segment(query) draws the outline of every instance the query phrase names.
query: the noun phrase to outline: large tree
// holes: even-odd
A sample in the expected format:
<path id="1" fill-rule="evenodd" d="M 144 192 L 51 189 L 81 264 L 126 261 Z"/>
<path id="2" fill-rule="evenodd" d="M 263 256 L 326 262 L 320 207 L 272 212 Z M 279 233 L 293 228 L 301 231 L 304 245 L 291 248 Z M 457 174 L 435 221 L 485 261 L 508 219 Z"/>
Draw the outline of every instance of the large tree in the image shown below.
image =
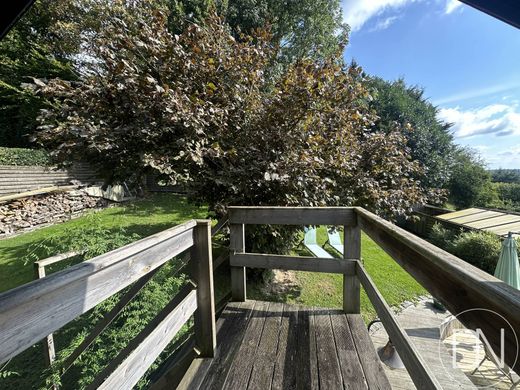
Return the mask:
<path id="1" fill-rule="evenodd" d="M 238 38 L 241 32 L 250 35 L 257 29 L 262 29 L 269 25 L 272 33 L 272 40 L 278 44 L 279 52 L 273 64 L 277 68 L 282 68 L 298 59 L 306 58 L 323 59 L 335 54 L 340 46 L 346 44 L 348 36 L 348 27 L 342 20 L 341 4 L 339 0 L 195 0 L 169 0 L 170 13 L 170 32 L 179 33 L 191 22 L 201 24 L 210 13 L 215 12 L 231 27 L 232 34 Z"/>
<path id="2" fill-rule="evenodd" d="M 454 155 L 455 162 L 454 162 L 449 184 L 450 197 L 450 201 L 458 207 L 462 208 L 474 206 L 490 206 L 497 203 L 498 199 L 498 195 L 495 188 L 492 186 L 491 175 L 485 168 L 485 163 L 477 153 L 471 149 L 458 147 Z"/>
<path id="3" fill-rule="evenodd" d="M 46 106 L 47 102 L 40 96 L 36 96 L 22 86 L 27 83 L 31 83 L 33 78 L 59 78 L 73 81 L 80 77 L 84 61 L 90 59 L 85 54 L 85 44 L 96 35 L 102 23 L 105 10 L 115 6 L 111 0 L 37 0 L 34 4 L 0 43 L 0 146 L 28 146 L 29 137 L 36 129 L 36 118 L 40 109 Z"/>
<path id="4" fill-rule="evenodd" d="M 370 79 L 370 84 L 374 91 L 371 106 L 377 113 L 376 128 L 380 131 L 386 132 L 394 130 L 397 123 L 406 138 L 412 158 L 422 164 L 424 170 L 421 175 L 417 177 L 427 187 L 436 189 L 441 188 L 447 188 L 454 161 L 455 148 L 450 130 L 451 125 L 440 121 L 437 117 L 437 108 L 424 97 L 424 90 L 416 86 L 408 86 L 402 79 L 392 82 L 386 81 L 380 78 L 375 77 Z"/>
<path id="5" fill-rule="evenodd" d="M 43 114 L 39 141 L 53 152 L 58 160 L 65 161 L 73 156 L 86 159 L 106 173 L 109 180 L 127 179 L 153 169 L 159 171 L 170 180 L 183 182 L 190 186 L 198 200 L 206 202 L 219 214 L 230 204 L 325 205 L 361 205 L 388 216 L 407 211 L 413 204 L 424 200 L 425 192 L 415 178 L 422 169 L 419 163 L 411 161 L 402 135 L 398 131 L 379 132 L 373 130 L 374 117 L 368 106 L 369 95 L 358 67 L 344 68 L 337 57 L 322 61 L 298 60 L 273 84 L 265 78 L 266 70 L 277 52 L 266 30 L 236 40 L 218 17 L 212 16 L 201 25 L 192 25 L 180 35 L 171 34 L 167 27 L 167 15 L 143 0 L 140 9 L 130 14 L 124 12 L 108 20 L 92 48 L 97 60 L 91 64 L 87 77 L 78 84 L 57 79 L 49 82 L 40 92 L 53 100 L 53 106 Z"/>

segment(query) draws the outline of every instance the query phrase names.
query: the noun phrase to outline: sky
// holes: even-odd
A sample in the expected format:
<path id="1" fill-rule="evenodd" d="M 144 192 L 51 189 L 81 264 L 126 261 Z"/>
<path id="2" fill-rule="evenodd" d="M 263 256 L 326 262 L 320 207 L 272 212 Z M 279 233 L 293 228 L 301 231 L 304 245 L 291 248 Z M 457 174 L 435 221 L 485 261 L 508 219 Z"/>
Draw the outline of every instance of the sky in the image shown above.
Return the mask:
<path id="1" fill-rule="evenodd" d="M 520 168 L 520 30 L 462 3 L 457 0 L 341 0 L 344 19 L 351 27 L 350 42 L 344 54 L 347 61 L 354 59 L 367 73 L 391 80 L 403 77 L 408 84 L 422 86 L 428 99 L 439 108 L 439 119 L 453 124 L 452 130 L 457 144 L 471 147 L 481 155 L 489 168 Z"/>

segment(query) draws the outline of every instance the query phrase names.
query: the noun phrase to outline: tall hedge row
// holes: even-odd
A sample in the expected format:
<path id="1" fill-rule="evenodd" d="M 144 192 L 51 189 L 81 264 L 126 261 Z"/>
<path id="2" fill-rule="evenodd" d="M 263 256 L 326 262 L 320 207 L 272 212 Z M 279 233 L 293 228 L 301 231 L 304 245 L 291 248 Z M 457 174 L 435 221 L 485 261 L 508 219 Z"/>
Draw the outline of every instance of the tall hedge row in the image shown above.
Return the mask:
<path id="1" fill-rule="evenodd" d="M 51 160 L 49 155 L 46 151 L 42 150 L 33 149 L 17 148 L 12 148 L 0 147 L 0 165 L 19 166 L 47 166 L 51 165 Z"/>

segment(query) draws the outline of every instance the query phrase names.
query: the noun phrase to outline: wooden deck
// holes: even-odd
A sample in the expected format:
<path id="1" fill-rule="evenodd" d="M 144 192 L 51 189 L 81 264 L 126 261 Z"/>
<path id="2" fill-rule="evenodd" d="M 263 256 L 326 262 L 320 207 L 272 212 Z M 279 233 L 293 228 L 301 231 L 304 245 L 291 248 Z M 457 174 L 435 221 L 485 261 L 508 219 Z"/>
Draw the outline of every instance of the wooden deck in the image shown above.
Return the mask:
<path id="1" fill-rule="evenodd" d="M 203 358 L 195 359 L 178 388 L 185 389 L 358 389 L 376 388 L 381 389 L 391 389 L 390 385 L 378 358 L 361 316 L 357 314 L 345 314 L 338 310 L 312 308 L 276 303 L 256 301 L 248 301 L 241 303 L 229 303 L 217 323 L 217 347 L 214 359 Z"/>

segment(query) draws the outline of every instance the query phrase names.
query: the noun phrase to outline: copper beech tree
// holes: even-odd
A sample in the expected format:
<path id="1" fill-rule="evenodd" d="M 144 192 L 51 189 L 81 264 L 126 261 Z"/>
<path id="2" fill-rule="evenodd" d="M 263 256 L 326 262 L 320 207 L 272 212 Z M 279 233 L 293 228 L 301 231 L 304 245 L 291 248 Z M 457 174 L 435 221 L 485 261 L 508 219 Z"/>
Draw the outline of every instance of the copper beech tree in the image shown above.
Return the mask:
<path id="1" fill-rule="evenodd" d="M 91 46 L 89 67 L 80 81 L 70 82 L 58 79 L 39 81 L 39 92 L 50 98 L 53 104 L 41 113 L 37 141 L 51 151 L 57 161 L 86 160 L 103 172 L 109 181 L 137 179 L 147 172 L 156 171 L 171 182 L 184 183 L 197 201 L 205 202 L 218 214 L 224 213 L 227 205 L 360 205 L 387 217 L 405 212 L 413 205 L 431 196 L 415 178 L 422 168 L 418 162 L 412 161 L 399 128 L 384 134 L 374 130 L 375 115 L 369 109 L 369 96 L 360 67 L 343 65 L 340 47 L 336 56 L 324 61 L 300 60 L 293 64 L 275 81 L 265 77 L 266 70 L 276 54 L 268 29 L 235 39 L 217 16 L 211 16 L 201 25 L 190 25 L 180 36 L 168 32 L 166 12 L 148 7 L 147 2 L 134 2 L 134 7 L 114 9 Z"/>

